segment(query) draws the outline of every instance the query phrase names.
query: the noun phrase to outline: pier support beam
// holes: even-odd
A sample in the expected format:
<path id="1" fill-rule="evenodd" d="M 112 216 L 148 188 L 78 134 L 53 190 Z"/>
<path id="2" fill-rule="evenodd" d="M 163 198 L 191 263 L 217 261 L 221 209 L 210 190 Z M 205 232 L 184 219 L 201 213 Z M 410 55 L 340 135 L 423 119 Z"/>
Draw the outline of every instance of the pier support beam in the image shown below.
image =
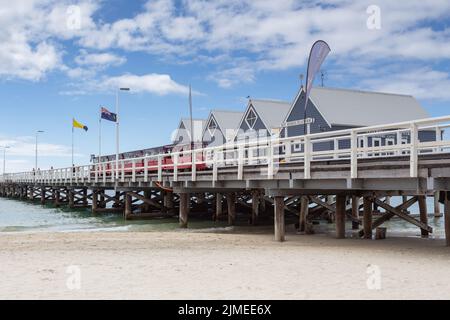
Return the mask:
<path id="1" fill-rule="evenodd" d="M 228 225 L 232 226 L 233 225 L 235 224 L 236 214 L 236 194 L 234 193 L 228 193 L 226 196 L 227 200 L 228 218 Z"/>
<path id="2" fill-rule="evenodd" d="M 174 207 L 174 197 L 173 192 L 169 191 L 166 191 L 164 197 L 164 202 L 163 204 L 166 209 L 168 213 L 173 213 Z"/>
<path id="3" fill-rule="evenodd" d="M 188 209 L 189 205 L 190 197 L 189 193 L 180 193 L 179 195 L 180 199 L 179 208 L 179 227 L 182 228 L 187 228 L 188 224 Z"/>
<path id="4" fill-rule="evenodd" d="M 284 197 L 278 196 L 277 195 L 274 199 L 274 225 L 275 241 L 279 241 L 281 242 L 285 241 L 285 231 L 284 210 Z"/>
<path id="5" fill-rule="evenodd" d="M 363 200 L 363 224 L 364 238 L 368 239 L 372 239 L 372 203 L 369 197 L 364 197 Z"/>
<path id="6" fill-rule="evenodd" d="M 75 206 L 74 202 L 75 194 L 74 196 L 74 191 L 73 189 L 69 189 L 68 192 L 68 202 L 69 208 L 74 208 Z"/>
<path id="7" fill-rule="evenodd" d="M 352 196 L 352 230 L 358 230 L 359 228 L 359 204 L 360 198 L 356 196 Z"/>
<path id="8" fill-rule="evenodd" d="M 335 214 L 336 216 L 335 220 L 336 228 L 336 236 L 339 240 L 345 238 L 345 229 L 346 207 L 346 196 L 344 195 L 337 195 L 336 198 L 336 210 Z"/>
<path id="9" fill-rule="evenodd" d="M 299 231 L 301 232 L 305 232 L 306 230 L 307 217 L 309 208 L 309 198 L 306 196 L 302 196 L 301 198 L 300 205 L 299 224 Z"/>
<path id="10" fill-rule="evenodd" d="M 98 192 L 97 190 L 93 190 L 92 193 L 92 205 L 91 209 L 93 214 L 96 214 L 98 209 Z"/>
<path id="11" fill-rule="evenodd" d="M 445 228 L 446 246 L 449 247 L 450 247 L 450 192 L 445 192 L 445 200 L 444 211 L 444 215 L 445 223 L 444 221 Z"/>
<path id="12" fill-rule="evenodd" d="M 126 194 L 125 192 L 125 202 L 124 215 L 124 219 L 126 220 L 130 219 L 130 218 L 132 214 L 132 198 L 131 194 L 127 192 Z"/>
<path id="13" fill-rule="evenodd" d="M 419 196 L 418 199 L 419 208 L 420 212 L 420 222 L 424 223 L 422 224 L 428 225 L 427 207 L 426 204 L 426 196 Z M 421 235 L 423 238 L 427 238 L 429 236 L 429 232 L 427 230 L 423 229 L 421 229 Z"/>
<path id="14" fill-rule="evenodd" d="M 259 214 L 260 198 L 259 192 L 257 190 L 253 190 L 252 193 L 252 205 L 251 220 L 251 224 L 256 226 L 258 218 Z"/>
<path id="15" fill-rule="evenodd" d="M 439 191 L 435 191 L 434 194 L 434 216 L 435 218 L 439 218 L 443 216 L 441 211 L 440 209 L 439 196 L 440 192 Z"/>
<path id="16" fill-rule="evenodd" d="M 223 195 L 220 193 L 216 193 L 216 207 L 214 216 L 214 220 L 217 221 L 219 220 L 223 213 L 223 205 L 222 201 L 223 199 Z"/>
<path id="17" fill-rule="evenodd" d="M 41 199 L 40 198 L 41 205 L 45 205 L 46 190 L 45 187 L 41 187 L 41 193 L 40 191 Z"/>
<path id="18" fill-rule="evenodd" d="M 54 192 L 54 203 L 55 207 L 60 207 L 60 191 L 59 189 L 55 189 Z"/>

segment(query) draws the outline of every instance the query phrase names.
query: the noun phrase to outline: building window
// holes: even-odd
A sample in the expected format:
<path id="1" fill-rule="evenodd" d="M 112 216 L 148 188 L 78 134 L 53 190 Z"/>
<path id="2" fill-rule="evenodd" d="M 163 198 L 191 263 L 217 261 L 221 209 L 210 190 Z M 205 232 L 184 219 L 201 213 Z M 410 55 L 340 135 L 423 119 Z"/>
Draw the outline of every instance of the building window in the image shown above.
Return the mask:
<path id="1" fill-rule="evenodd" d="M 214 119 L 212 117 L 208 125 L 208 130 L 211 136 L 214 136 L 214 134 L 217 128 L 217 125 Z"/>
<path id="2" fill-rule="evenodd" d="M 256 114 L 253 110 L 254 109 L 250 109 L 250 110 L 246 118 L 246 122 L 250 129 L 254 129 L 254 127 L 258 118 Z"/>

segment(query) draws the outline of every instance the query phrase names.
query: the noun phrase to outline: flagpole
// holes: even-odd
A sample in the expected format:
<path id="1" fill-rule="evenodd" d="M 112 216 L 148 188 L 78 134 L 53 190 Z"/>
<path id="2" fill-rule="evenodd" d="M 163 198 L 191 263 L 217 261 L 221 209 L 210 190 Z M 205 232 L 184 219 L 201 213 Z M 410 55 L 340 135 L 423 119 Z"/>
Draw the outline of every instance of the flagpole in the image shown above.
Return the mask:
<path id="1" fill-rule="evenodd" d="M 116 173 L 115 178 L 116 176 L 116 182 L 118 182 L 119 178 L 119 171 L 118 173 L 119 165 L 119 90 L 117 90 L 116 93 Z"/>
<path id="2" fill-rule="evenodd" d="M 193 150 L 194 146 L 194 132 L 193 121 L 192 104 L 192 100 L 191 85 L 189 85 L 189 103 L 190 121 L 190 128 L 191 146 L 191 150 Z"/>
<path id="3" fill-rule="evenodd" d="M 101 141 L 102 143 L 101 138 L 101 115 L 100 113 L 99 122 L 99 147 L 98 160 L 100 163 L 101 151 Z"/>
<path id="4" fill-rule="evenodd" d="M 72 122 L 72 168 L 74 165 L 74 127 Z"/>

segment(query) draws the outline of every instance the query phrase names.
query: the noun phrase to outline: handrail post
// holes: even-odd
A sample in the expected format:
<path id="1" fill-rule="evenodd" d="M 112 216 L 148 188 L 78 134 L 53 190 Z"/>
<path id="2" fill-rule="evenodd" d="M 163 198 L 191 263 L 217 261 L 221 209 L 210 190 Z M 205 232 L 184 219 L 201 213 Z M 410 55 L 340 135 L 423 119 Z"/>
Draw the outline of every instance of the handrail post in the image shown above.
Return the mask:
<path id="1" fill-rule="evenodd" d="M 357 135 L 356 131 L 353 130 L 351 134 L 351 178 L 355 180 L 358 176 L 358 161 L 357 157 L 358 153 L 357 154 L 358 148 L 358 142 Z"/>
<path id="2" fill-rule="evenodd" d="M 179 154 L 177 153 L 176 152 L 173 156 L 174 171 L 173 172 L 173 181 L 176 182 L 178 181 L 178 160 Z"/>
<path id="3" fill-rule="evenodd" d="M 157 159 L 158 167 L 158 182 L 161 182 L 162 180 L 162 158 L 160 154 L 159 154 Z"/>
<path id="4" fill-rule="evenodd" d="M 192 181 L 196 181 L 196 152 L 195 150 L 191 150 L 191 179 Z"/>
<path id="5" fill-rule="evenodd" d="M 121 177 L 121 182 L 124 183 L 125 181 L 125 160 L 121 160 L 119 164 L 121 172 L 120 171 Z M 119 168 L 116 169 L 119 170 Z"/>
<path id="6" fill-rule="evenodd" d="M 309 136 L 305 136 L 304 141 L 304 179 L 311 179 L 311 141 Z"/>
<path id="7" fill-rule="evenodd" d="M 132 182 L 136 182 L 136 161 L 134 158 L 132 161 Z"/>
<path id="8" fill-rule="evenodd" d="M 218 171 L 219 153 L 219 149 L 214 149 L 213 158 L 213 169 L 212 167 L 213 173 L 213 178 L 212 176 L 213 185 L 217 180 L 218 175 Z"/>
<path id="9" fill-rule="evenodd" d="M 144 182 L 148 182 L 148 162 L 147 158 L 144 158 Z"/>
<path id="10" fill-rule="evenodd" d="M 410 137 L 411 141 L 410 142 L 410 177 L 414 178 L 418 177 L 418 127 L 416 123 L 412 123 L 411 125 L 410 132 L 411 130 Z"/>
<path id="11" fill-rule="evenodd" d="M 269 138 L 268 145 L 269 150 L 268 151 L 268 179 L 272 179 L 274 175 L 274 155 L 273 151 L 272 138 Z"/>
<path id="12" fill-rule="evenodd" d="M 244 156 L 244 146 L 242 145 L 241 144 L 238 148 L 238 175 L 237 179 L 240 180 L 244 179 L 243 178 L 243 174 Z"/>

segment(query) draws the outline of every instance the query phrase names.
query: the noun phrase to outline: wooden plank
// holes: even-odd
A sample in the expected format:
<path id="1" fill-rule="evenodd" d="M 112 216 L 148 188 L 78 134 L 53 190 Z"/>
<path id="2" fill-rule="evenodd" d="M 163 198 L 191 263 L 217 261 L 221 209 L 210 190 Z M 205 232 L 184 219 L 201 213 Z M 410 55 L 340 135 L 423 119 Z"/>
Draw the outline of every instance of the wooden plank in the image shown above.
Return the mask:
<path id="1" fill-rule="evenodd" d="M 307 219 L 309 207 L 309 200 L 308 196 L 302 196 L 301 199 L 300 209 L 299 220 L 299 231 L 301 232 L 305 232 L 306 228 Z"/>
<path id="2" fill-rule="evenodd" d="M 378 227 L 382 225 L 385 222 L 391 219 L 395 214 L 391 212 L 388 211 L 382 216 L 377 219 L 378 220 L 373 221 L 371 230 L 373 230 Z M 413 197 L 408 200 L 407 200 L 400 205 L 396 207 L 396 209 L 401 210 L 406 210 L 411 206 L 417 201 L 417 197 Z M 364 235 L 364 230 L 360 230 L 358 234 L 361 237 L 365 236 Z"/>
<path id="3" fill-rule="evenodd" d="M 236 212 L 236 197 L 235 193 L 227 193 L 226 198 L 227 198 L 228 218 L 228 224 L 231 226 L 235 224 Z"/>
<path id="4" fill-rule="evenodd" d="M 131 193 L 126 193 L 125 196 L 125 203 L 124 216 L 125 220 L 129 220 L 131 216 L 133 211 L 132 204 L 132 197 Z"/>
<path id="5" fill-rule="evenodd" d="M 179 224 L 180 228 L 187 228 L 188 224 L 188 209 L 190 197 L 188 193 L 180 193 L 179 195 L 180 199 L 179 212 Z"/>
<path id="6" fill-rule="evenodd" d="M 139 200 L 140 200 L 145 203 L 155 207 L 159 209 L 163 209 L 163 206 L 162 206 L 157 202 L 151 199 L 146 198 L 146 197 L 134 192 L 130 192 L 128 193 L 132 195 L 131 196 Z"/>
<path id="7" fill-rule="evenodd" d="M 251 224 L 256 226 L 258 218 L 259 214 L 259 200 L 260 202 L 259 192 L 255 190 L 253 190 L 252 193 L 252 205 Z"/>
<path id="8" fill-rule="evenodd" d="M 352 208 L 352 229 L 354 230 L 358 230 L 359 228 L 359 202 L 360 198 L 356 196 L 352 196 L 352 204 L 351 202 Z"/>
<path id="9" fill-rule="evenodd" d="M 450 192 L 445 192 L 445 197 L 444 214 L 445 218 L 444 216 L 445 221 L 444 223 L 445 227 L 446 245 L 448 247 L 450 247 Z"/>
<path id="10" fill-rule="evenodd" d="M 419 195 L 418 200 L 420 215 L 420 222 L 426 225 L 428 225 L 427 207 L 426 204 L 426 196 L 420 196 Z M 421 228 L 421 235 L 423 238 L 427 238 L 429 235 L 428 231 L 424 229 Z"/>
<path id="11" fill-rule="evenodd" d="M 430 226 L 429 226 L 419 221 L 418 221 L 412 217 L 398 209 L 386 204 L 378 199 L 374 199 L 374 202 L 379 206 L 388 211 L 389 211 L 394 214 L 408 222 L 412 223 L 420 228 L 425 230 L 432 234 L 433 230 Z"/>
<path id="12" fill-rule="evenodd" d="M 281 242 L 285 241 L 285 232 L 284 211 L 284 197 L 277 196 L 274 200 L 274 226 L 275 240 Z"/>
<path id="13" fill-rule="evenodd" d="M 222 204 L 223 197 L 221 193 L 216 193 L 216 207 L 214 219 L 215 221 L 219 220 L 223 213 L 223 202 Z"/>
<path id="14" fill-rule="evenodd" d="M 368 197 L 364 197 L 363 200 L 363 226 L 364 238 L 368 239 L 372 239 L 372 203 L 370 198 Z"/>
<path id="15" fill-rule="evenodd" d="M 346 207 L 346 196 L 344 195 L 337 195 L 336 198 L 336 222 L 335 220 L 336 228 L 336 238 L 341 239 L 345 238 L 345 229 Z"/>

